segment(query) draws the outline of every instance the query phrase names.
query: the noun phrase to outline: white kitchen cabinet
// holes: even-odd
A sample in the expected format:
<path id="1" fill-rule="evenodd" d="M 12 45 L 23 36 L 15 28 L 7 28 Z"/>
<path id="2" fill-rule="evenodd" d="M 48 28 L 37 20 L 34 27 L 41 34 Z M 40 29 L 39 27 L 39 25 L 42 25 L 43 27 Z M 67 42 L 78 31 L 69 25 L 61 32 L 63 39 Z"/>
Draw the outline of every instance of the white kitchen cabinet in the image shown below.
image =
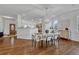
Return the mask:
<path id="1" fill-rule="evenodd" d="M 17 37 L 23 39 L 31 39 L 31 36 L 30 29 L 26 28 L 27 29 L 21 28 L 23 29 L 16 29 L 18 30 L 17 33 Z"/>

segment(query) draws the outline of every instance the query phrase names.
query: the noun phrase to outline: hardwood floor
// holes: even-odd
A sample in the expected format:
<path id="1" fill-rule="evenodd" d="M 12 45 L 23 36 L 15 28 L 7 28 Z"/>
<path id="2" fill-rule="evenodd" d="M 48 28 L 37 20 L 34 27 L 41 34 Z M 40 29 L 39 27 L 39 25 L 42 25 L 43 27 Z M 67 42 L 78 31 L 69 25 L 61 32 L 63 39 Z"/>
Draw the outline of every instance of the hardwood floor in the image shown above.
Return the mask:
<path id="1" fill-rule="evenodd" d="M 10 41 L 11 40 L 7 39 L 2 40 L 4 41 L 0 40 L 0 54 L 3 55 L 74 55 L 79 54 L 79 42 L 76 42 L 68 40 L 62 40 L 62 38 L 59 42 L 59 44 L 58 48 L 54 48 L 56 47 L 54 45 L 50 46 L 50 44 L 48 47 L 42 46 L 44 47 L 35 47 L 37 48 L 32 47 L 32 44 L 30 40 L 25 40 L 17 39 L 15 45 L 11 45 Z"/>

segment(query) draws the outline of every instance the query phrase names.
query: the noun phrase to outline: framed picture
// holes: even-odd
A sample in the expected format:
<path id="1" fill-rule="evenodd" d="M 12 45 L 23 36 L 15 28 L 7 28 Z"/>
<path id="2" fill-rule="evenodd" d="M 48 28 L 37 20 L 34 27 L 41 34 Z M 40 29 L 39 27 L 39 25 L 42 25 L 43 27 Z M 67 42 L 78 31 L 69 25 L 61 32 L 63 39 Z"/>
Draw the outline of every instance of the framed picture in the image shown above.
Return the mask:
<path id="1" fill-rule="evenodd" d="M 15 25 L 16 24 L 10 24 L 10 34 L 11 34 L 15 35 L 16 34 Z"/>

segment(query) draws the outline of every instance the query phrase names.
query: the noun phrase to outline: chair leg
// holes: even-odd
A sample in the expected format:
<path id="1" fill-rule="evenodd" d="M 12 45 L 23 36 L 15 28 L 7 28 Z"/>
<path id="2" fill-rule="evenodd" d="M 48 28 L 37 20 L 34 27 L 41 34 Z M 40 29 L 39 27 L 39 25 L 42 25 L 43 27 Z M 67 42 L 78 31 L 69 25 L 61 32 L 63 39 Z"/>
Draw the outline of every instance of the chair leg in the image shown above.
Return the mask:
<path id="1" fill-rule="evenodd" d="M 51 45 L 53 45 L 53 39 L 51 37 Z"/>
<path id="2" fill-rule="evenodd" d="M 46 48 L 48 43 L 47 41 L 47 37 L 46 39 Z"/>
<path id="3" fill-rule="evenodd" d="M 57 38 L 55 41 L 55 47 L 58 48 L 59 42 L 59 40 Z"/>
<path id="4" fill-rule="evenodd" d="M 36 47 L 36 41 L 34 40 L 32 40 L 32 47 Z"/>
<path id="5" fill-rule="evenodd" d="M 43 47 L 43 40 L 40 41 L 40 46 Z"/>
<path id="6" fill-rule="evenodd" d="M 34 41 L 34 47 L 36 47 L 36 41 Z"/>
<path id="7" fill-rule="evenodd" d="M 34 40 L 32 40 L 32 48 L 34 44 Z"/>
<path id="8" fill-rule="evenodd" d="M 55 46 L 55 39 L 53 39 L 53 43 Z"/>
<path id="9" fill-rule="evenodd" d="M 33 46 L 33 39 L 32 41 L 32 48 Z"/>

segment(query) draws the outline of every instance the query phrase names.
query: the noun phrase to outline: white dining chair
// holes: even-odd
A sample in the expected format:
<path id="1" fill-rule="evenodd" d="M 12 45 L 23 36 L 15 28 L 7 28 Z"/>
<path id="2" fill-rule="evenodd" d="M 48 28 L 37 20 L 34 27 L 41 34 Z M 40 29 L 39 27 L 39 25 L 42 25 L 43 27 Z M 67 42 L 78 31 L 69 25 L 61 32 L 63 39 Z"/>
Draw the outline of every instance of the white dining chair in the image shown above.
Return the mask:
<path id="1" fill-rule="evenodd" d="M 60 40 L 59 36 L 60 37 L 58 32 L 53 34 L 55 35 L 52 37 L 53 41 L 53 45 L 54 44 L 57 49 L 59 45 L 59 38 Z"/>
<path id="2" fill-rule="evenodd" d="M 34 46 L 35 48 L 35 41 L 36 39 L 34 34 L 32 34 L 32 48 Z"/>
<path id="3" fill-rule="evenodd" d="M 52 34 L 53 33 L 48 33 L 44 34 L 44 39 L 43 37 L 45 44 L 46 42 L 46 47 L 50 45 L 51 45 L 51 40 L 52 36 L 51 38 Z"/>
<path id="4" fill-rule="evenodd" d="M 40 44 L 38 45 L 41 45 L 42 35 L 43 34 L 34 34 L 36 35 L 32 35 L 32 46 L 37 47 L 38 43 Z"/>

